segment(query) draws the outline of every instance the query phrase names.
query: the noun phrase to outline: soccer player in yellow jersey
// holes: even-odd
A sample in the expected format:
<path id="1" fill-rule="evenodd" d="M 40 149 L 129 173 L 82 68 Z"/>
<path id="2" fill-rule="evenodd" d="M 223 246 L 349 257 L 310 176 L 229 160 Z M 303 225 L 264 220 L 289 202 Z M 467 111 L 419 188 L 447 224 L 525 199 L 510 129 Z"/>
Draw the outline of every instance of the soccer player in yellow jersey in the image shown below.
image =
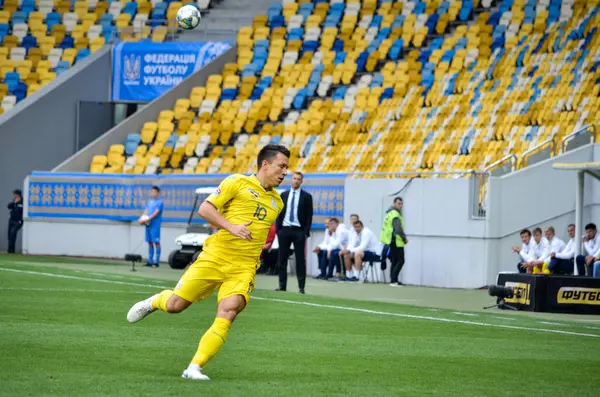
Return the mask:
<path id="1" fill-rule="evenodd" d="M 200 205 L 199 214 L 209 223 L 218 227 L 219 231 L 207 239 L 197 260 L 184 273 L 174 290 L 167 290 L 135 304 L 127 313 L 127 321 L 135 323 L 158 309 L 168 313 L 179 313 L 195 302 L 206 298 L 219 289 L 216 320 L 201 338 L 197 351 L 186 370 L 182 374 L 183 378 L 197 380 L 210 380 L 202 371 L 202 367 L 217 353 L 224 343 L 233 321 L 249 302 L 251 293 L 254 288 L 255 274 L 260 265 L 259 258 L 270 228 L 283 208 L 283 203 L 275 188 L 283 182 L 288 168 L 289 150 L 282 145 L 268 145 L 260 150 L 257 160 L 258 166 L 257 174 L 249 176 L 234 174 L 223 180 L 218 189 Z"/>

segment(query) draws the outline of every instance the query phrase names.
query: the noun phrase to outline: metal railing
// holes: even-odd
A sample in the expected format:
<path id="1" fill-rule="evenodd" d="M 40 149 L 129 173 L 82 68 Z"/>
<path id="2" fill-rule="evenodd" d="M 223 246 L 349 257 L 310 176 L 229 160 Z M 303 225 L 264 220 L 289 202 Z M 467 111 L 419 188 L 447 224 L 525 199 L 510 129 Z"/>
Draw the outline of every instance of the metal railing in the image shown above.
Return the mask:
<path id="1" fill-rule="evenodd" d="M 471 198 L 470 208 L 471 206 L 471 211 L 470 215 L 472 219 L 485 219 L 486 215 L 486 205 L 488 181 L 490 176 L 489 172 L 478 172 L 473 174 L 473 179 L 472 177 L 470 200 Z"/>
<path id="2" fill-rule="evenodd" d="M 515 170 L 517 165 L 518 159 L 515 154 L 511 154 L 491 164 L 483 170 L 491 176 L 499 176 L 504 175 L 511 172 Z"/>
<path id="3" fill-rule="evenodd" d="M 159 25 L 152 27 L 147 39 L 152 37 L 152 31 L 158 27 L 162 27 L 166 28 L 166 41 L 174 41 L 180 37 L 184 41 L 207 41 L 216 38 L 220 41 L 235 41 L 237 37 L 237 31 L 234 29 L 226 29 L 201 22 L 200 26 L 195 29 L 189 30 L 184 30 L 178 27 L 176 20 L 172 19 L 150 19 L 146 21 L 136 21 L 133 25 L 119 28 L 112 32 L 111 36 L 107 39 L 107 43 L 112 44 L 120 41 L 122 35 L 129 35 L 137 39 L 144 39 L 143 34 L 144 29 L 149 27 L 153 24 Z"/>
<path id="4" fill-rule="evenodd" d="M 521 167 L 526 167 L 530 165 L 534 164 L 553 157 L 556 153 L 556 145 L 555 141 L 551 138 L 543 142 L 537 146 L 531 149 L 524 152 L 521 158 Z M 530 163 L 530 158 L 535 156 L 534 161 Z M 549 149 L 549 151 L 546 150 Z"/>
<path id="5" fill-rule="evenodd" d="M 596 129 L 595 125 L 591 124 L 583 127 L 583 128 L 565 136 L 561 142 L 561 154 L 568 151 L 590 143 L 594 143 L 596 139 Z M 589 138 L 589 142 L 585 142 L 585 134 L 586 132 L 590 134 Z M 573 146 L 572 144 L 570 148 L 568 144 L 573 142 L 577 143 Z M 580 145 L 576 144 L 578 143 L 583 143 Z"/>
<path id="6" fill-rule="evenodd" d="M 403 172 L 360 172 L 344 174 L 340 172 L 340 177 L 359 178 L 379 178 L 383 179 L 392 178 L 399 178 L 410 179 L 409 184 L 413 179 L 420 178 L 469 178 L 471 182 L 470 185 L 470 215 L 471 219 L 485 219 L 486 214 L 485 203 L 487 192 L 487 184 L 490 172 L 489 171 L 479 172 L 472 170 L 466 171 L 455 171 L 439 172 L 425 171 Z M 516 157 L 511 155 L 493 164 L 504 164 L 509 158 L 512 167 L 515 167 Z"/>
<path id="7" fill-rule="evenodd" d="M 457 178 L 468 177 L 475 173 L 474 169 L 465 171 L 438 171 L 440 172 L 433 171 L 389 172 L 355 172 L 346 174 L 342 173 L 339 175 L 345 175 L 352 178 L 425 178 L 448 177 L 453 177 Z"/>

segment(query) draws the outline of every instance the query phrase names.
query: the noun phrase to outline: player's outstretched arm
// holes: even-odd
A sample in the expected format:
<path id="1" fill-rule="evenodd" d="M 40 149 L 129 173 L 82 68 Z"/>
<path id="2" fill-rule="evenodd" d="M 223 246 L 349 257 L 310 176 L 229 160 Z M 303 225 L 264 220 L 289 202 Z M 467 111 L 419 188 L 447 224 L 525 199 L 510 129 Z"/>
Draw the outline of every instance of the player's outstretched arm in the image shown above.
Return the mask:
<path id="1" fill-rule="evenodd" d="M 213 204 L 205 200 L 201 205 L 198 212 L 200 216 L 210 224 L 215 225 L 219 228 L 223 229 L 233 235 L 247 240 L 252 241 L 252 235 L 249 229 L 247 227 L 253 222 L 247 222 L 249 223 L 235 225 L 230 222 L 221 215 Z"/>

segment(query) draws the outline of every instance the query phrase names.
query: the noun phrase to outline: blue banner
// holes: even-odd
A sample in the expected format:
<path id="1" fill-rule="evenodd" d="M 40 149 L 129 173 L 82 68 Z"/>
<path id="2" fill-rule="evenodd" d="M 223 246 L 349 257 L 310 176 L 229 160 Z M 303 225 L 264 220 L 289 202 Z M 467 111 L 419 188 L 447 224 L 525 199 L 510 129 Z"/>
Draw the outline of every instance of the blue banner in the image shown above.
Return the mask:
<path id="1" fill-rule="evenodd" d="M 153 100 L 175 86 L 229 49 L 230 45 L 225 42 L 161 43 L 144 42 L 137 42 L 133 43 L 119 43 L 113 47 L 112 94 L 112 101 L 130 101 L 145 102 Z"/>
<path id="2" fill-rule="evenodd" d="M 26 188 L 26 215 L 30 218 L 63 218 L 100 219 L 120 221 L 136 221 L 143 211 L 153 185 L 160 186 L 165 212 L 163 218 L 165 222 L 183 223 L 187 222 L 195 200 L 195 190 L 199 187 L 216 187 L 227 176 L 214 174 L 202 175 L 150 175 L 66 173 L 34 172 L 29 178 Z M 323 229 L 325 217 L 333 216 L 343 219 L 345 175 L 306 174 L 303 189 L 313 195 L 313 229 Z M 282 184 L 281 189 L 289 189 L 290 177 Z M 199 217 L 195 216 L 192 223 L 204 223 Z"/>

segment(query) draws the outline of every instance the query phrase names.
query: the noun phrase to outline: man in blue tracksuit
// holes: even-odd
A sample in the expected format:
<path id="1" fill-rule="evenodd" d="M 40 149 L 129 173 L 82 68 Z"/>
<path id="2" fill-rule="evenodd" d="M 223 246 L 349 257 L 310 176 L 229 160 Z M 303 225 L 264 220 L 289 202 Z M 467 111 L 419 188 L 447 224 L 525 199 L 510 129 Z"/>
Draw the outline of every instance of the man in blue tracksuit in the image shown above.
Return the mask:
<path id="1" fill-rule="evenodd" d="M 161 252 L 160 239 L 160 230 L 162 221 L 163 203 L 159 196 L 160 196 L 160 188 L 157 186 L 153 186 L 151 192 L 151 198 L 146 205 L 144 215 L 140 218 L 139 223 L 146 226 L 145 234 L 148 245 L 148 263 L 144 266 L 151 267 L 158 267 L 159 265 Z"/>

